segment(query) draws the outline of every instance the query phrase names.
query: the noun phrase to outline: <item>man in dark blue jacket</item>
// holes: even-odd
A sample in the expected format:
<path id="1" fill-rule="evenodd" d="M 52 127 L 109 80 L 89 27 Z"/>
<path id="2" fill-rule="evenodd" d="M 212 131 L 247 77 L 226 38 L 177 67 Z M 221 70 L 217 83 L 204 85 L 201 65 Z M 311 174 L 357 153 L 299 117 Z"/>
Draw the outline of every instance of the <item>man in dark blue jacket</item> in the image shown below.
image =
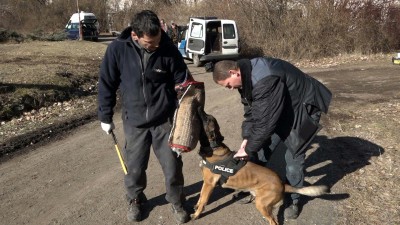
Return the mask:
<path id="1" fill-rule="evenodd" d="M 177 105 L 177 94 L 174 88 L 182 83 L 190 76 L 183 58 L 176 47 L 161 28 L 159 19 L 155 13 L 146 9 L 138 13 L 133 17 L 130 27 L 126 28 L 117 39 L 112 42 L 108 47 L 101 65 L 99 83 L 98 106 L 98 115 L 103 130 L 108 134 L 114 129 L 113 116 L 117 90 L 120 90 L 122 105 L 122 118 L 125 137 L 124 154 L 128 173 L 124 178 L 127 199 L 129 203 L 129 210 L 127 216 L 129 221 L 141 221 L 142 204 L 147 200 L 143 192 L 147 185 L 146 173 L 151 145 L 160 163 L 165 177 L 166 193 L 166 200 L 171 203 L 174 214 L 179 223 L 184 223 L 188 221 L 189 217 L 183 206 L 184 197 L 183 192 L 184 179 L 182 171 L 182 158 L 170 149 L 168 141 L 173 115 Z"/>
<path id="2" fill-rule="evenodd" d="M 283 142 L 286 149 L 285 155 L 286 167 L 286 178 L 290 185 L 302 188 L 304 180 L 304 169 L 305 153 L 310 143 L 321 128 L 319 121 L 322 112 L 327 113 L 331 98 L 331 92 L 320 82 L 304 73 L 293 65 L 280 59 L 259 57 L 250 60 L 244 59 L 236 61 L 227 60 L 216 63 L 214 67 L 213 78 L 217 84 L 230 89 L 238 89 L 245 109 L 244 118 L 242 125 L 242 133 L 243 141 L 239 150 L 234 156 L 238 158 L 246 158 L 260 164 L 265 164 L 271 153 Z M 286 203 L 287 207 L 284 213 L 286 219 L 295 219 L 298 215 L 298 208 L 299 194 L 291 194 L 291 202 Z M 251 195 L 244 199 L 251 202 Z"/>

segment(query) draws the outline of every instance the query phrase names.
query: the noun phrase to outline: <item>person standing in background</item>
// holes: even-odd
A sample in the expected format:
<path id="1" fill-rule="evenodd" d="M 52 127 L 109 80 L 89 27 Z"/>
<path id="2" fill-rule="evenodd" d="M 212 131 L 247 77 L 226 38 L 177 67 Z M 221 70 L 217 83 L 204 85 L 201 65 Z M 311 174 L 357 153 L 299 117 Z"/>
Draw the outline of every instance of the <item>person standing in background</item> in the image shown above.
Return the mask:
<path id="1" fill-rule="evenodd" d="M 168 30 L 168 35 L 173 42 L 177 47 L 178 44 L 178 26 L 173 22 L 175 21 L 171 21 L 171 25 Z"/>
<path id="2" fill-rule="evenodd" d="M 161 28 L 164 32 L 168 33 L 168 26 L 165 21 L 164 19 L 160 19 Z"/>

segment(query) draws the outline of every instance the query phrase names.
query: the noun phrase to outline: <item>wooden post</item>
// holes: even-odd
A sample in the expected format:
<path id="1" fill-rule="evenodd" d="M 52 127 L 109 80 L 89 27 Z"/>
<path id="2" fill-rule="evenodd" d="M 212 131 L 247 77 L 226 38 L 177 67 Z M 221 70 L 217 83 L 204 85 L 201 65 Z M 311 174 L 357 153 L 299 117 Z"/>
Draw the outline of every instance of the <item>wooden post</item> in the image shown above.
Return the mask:
<path id="1" fill-rule="evenodd" d="M 83 35 L 82 28 L 81 17 L 79 7 L 79 0 L 77 0 L 77 9 L 78 13 L 79 27 L 79 39 L 80 41 L 83 40 Z"/>

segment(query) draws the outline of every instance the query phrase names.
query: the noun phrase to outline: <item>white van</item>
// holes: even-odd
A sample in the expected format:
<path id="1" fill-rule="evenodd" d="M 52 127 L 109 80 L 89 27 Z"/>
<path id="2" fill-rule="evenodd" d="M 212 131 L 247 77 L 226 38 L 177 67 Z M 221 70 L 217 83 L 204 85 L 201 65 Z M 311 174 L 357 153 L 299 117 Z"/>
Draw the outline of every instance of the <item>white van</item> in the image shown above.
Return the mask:
<path id="1" fill-rule="evenodd" d="M 75 40 L 79 39 L 79 18 L 82 24 L 82 33 L 83 39 L 96 41 L 98 40 L 99 32 L 99 25 L 96 16 L 92 13 L 85 12 L 81 11 L 80 13 L 75 13 L 73 14 L 68 22 L 65 27 L 65 31 L 68 39 L 71 39 Z"/>
<path id="2" fill-rule="evenodd" d="M 239 37 L 236 22 L 233 20 L 218 19 L 215 17 L 192 17 L 187 27 L 180 29 L 180 41 L 178 44 L 178 48 L 185 59 L 192 60 L 195 66 L 201 66 L 206 62 L 212 62 L 227 59 L 237 59 L 239 56 Z"/>

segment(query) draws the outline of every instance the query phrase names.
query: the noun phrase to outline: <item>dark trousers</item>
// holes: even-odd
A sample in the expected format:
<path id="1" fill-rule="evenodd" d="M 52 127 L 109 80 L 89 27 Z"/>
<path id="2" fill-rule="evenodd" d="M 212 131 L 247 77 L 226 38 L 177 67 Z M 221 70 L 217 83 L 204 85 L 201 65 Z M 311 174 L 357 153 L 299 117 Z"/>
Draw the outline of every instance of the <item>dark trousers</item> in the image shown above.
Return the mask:
<path id="1" fill-rule="evenodd" d="M 124 150 L 128 173 L 124 178 L 127 195 L 128 200 L 144 198 L 144 191 L 147 185 L 147 178 L 146 171 L 148 167 L 148 163 L 150 154 L 150 149 L 152 148 L 161 166 L 165 178 L 166 194 L 166 200 L 171 203 L 181 203 L 183 199 L 183 191 L 184 179 L 182 171 L 182 158 L 172 151 L 168 143 L 168 139 L 171 128 L 170 122 L 167 122 L 161 125 L 148 128 L 137 128 L 124 125 L 125 138 L 126 140 Z"/>
<path id="2" fill-rule="evenodd" d="M 271 141 L 270 145 L 265 147 L 258 152 L 258 157 L 261 162 L 265 164 L 269 159 L 271 155 L 279 146 L 283 146 L 285 152 L 286 172 L 286 179 L 289 184 L 294 187 L 303 187 L 304 181 L 304 172 L 305 156 L 305 152 L 297 155 L 293 155 L 292 151 L 283 143 L 284 141 L 277 134 L 271 135 Z M 310 117 L 317 122 L 319 122 L 321 115 L 320 111 L 313 113 Z M 295 193 L 290 195 L 293 203 L 296 204 L 298 203 L 300 195 Z"/>

